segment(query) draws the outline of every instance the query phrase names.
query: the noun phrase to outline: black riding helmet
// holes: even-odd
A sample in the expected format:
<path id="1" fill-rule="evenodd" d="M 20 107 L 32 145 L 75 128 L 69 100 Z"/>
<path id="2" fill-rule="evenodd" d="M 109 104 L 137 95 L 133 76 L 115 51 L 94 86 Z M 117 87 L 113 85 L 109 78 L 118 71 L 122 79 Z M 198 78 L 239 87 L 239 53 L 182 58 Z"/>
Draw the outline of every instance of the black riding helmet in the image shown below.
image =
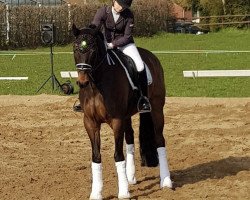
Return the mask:
<path id="1" fill-rule="evenodd" d="M 132 3 L 132 0 L 116 0 L 118 4 L 122 6 L 122 8 L 124 8 L 125 9 L 130 7 Z"/>

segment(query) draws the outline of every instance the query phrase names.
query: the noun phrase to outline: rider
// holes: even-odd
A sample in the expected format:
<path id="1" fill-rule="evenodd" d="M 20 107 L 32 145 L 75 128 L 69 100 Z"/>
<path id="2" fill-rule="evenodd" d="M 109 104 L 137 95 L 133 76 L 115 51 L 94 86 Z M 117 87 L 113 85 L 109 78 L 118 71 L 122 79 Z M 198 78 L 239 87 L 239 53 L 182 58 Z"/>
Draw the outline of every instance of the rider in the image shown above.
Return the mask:
<path id="1" fill-rule="evenodd" d="M 134 16 L 132 12 L 129 8 L 132 4 L 132 0 L 113 0 L 112 6 L 104 6 L 98 9 L 92 22 L 92 24 L 100 28 L 103 24 L 105 37 L 107 42 L 107 45 L 109 49 L 117 48 L 127 55 L 131 57 L 135 63 L 139 76 L 139 88 L 141 96 L 138 103 L 138 108 L 139 112 L 151 112 L 151 107 L 149 101 L 147 97 L 147 79 L 146 70 L 143 62 L 136 46 L 133 39 L 132 32 L 134 25 Z"/>

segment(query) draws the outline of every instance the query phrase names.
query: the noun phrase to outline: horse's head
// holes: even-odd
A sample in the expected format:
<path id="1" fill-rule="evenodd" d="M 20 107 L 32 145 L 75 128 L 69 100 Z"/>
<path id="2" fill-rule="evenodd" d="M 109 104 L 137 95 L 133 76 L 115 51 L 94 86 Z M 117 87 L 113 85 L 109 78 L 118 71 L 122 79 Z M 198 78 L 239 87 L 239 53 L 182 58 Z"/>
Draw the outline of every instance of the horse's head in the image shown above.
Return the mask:
<path id="1" fill-rule="evenodd" d="M 78 77 L 77 84 L 82 88 L 88 85 L 88 84 L 91 80 L 91 78 L 93 82 L 93 72 L 100 66 L 104 59 L 104 56 L 106 56 L 106 49 L 105 47 L 103 34 L 94 26 L 91 25 L 90 27 L 82 29 L 78 29 L 75 25 L 74 24 L 72 28 L 75 38 L 75 42 L 74 40 L 73 48 L 75 63 L 78 73 Z"/>

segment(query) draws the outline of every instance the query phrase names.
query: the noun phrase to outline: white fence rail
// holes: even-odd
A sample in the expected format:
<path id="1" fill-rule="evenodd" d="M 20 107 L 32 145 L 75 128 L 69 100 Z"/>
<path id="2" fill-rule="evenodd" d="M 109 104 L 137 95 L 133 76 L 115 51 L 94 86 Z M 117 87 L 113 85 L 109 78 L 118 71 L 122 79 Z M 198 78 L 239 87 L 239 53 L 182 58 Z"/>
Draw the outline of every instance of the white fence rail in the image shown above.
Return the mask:
<path id="1" fill-rule="evenodd" d="M 186 77 L 190 78 L 203 77 L 249 77 L 250 75 L 250 70 L 194 70 L 192 71 L 183 71 L 183 76 Z"/>

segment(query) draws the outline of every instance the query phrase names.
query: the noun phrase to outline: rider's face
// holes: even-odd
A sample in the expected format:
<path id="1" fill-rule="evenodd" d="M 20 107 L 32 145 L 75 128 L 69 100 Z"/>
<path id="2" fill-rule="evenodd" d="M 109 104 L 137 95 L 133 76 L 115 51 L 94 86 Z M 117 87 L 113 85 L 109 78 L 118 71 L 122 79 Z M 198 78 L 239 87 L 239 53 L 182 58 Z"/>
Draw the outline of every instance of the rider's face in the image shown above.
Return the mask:
<path id="1" fill-rule="evenodd" d="M 125 9 L 115 0 L 114 1 L 114 2 L 113 6 L 115 11 L 117 12 L 121 12 Z"/>

